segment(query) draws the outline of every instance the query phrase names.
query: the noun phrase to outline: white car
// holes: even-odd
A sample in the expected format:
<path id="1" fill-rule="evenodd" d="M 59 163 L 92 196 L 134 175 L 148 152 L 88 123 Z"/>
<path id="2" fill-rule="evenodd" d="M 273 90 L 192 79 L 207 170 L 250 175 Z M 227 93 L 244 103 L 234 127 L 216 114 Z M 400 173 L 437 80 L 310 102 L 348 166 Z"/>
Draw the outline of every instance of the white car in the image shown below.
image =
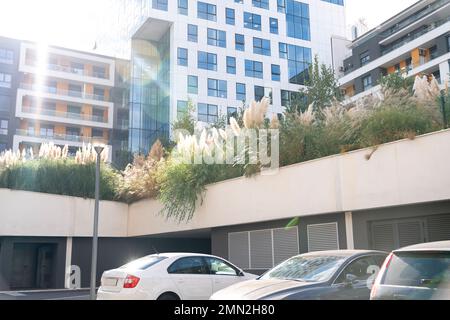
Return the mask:
<path id="1" fill-rule="evenodd" d="M 116 269 L 105 271 L 102 276 L 101 283 L 97 296 L 97 300 L 207 300 L 214 293 L 236 283 L 256 278 L 256 275 L 246 273 L 226 260 L 215 256 L 190 253 L 167 253 L 150 255 L 134 261 Z"/>

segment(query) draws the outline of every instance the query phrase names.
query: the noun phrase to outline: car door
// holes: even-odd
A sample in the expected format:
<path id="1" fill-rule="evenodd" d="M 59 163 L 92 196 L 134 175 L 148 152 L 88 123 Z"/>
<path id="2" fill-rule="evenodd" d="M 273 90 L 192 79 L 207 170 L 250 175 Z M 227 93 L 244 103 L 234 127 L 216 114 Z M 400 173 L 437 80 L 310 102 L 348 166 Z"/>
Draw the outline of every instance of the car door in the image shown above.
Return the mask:
<path id="1" fill-rule="evenodd" d="M 209 299 L 213 292 L 213 288 L 211 276 L 209 270 L 203 257 L 193 256 L 191 257 L 184 257 L 180 258 L 170 265 L 167 271 L 171 279 L 175 284 L 182 300 L 204 300 Z"/>
<path id="2" fill-rule="evenodd" d="M 370 292 L 373 282 L 375 279 L 386 256 L 378 255 L 369 255 L 354 259 L 347 264 L 332 285 L 334 289 L 333 295 L 330 299 L 353 300 L 368 300 L 370 297 Z"/>
<path id="3" fill-rule="evenodd" d="M 216 258 L 212 257 L 206 257 L 205 259 L 207 263 L 208 268 L 212 278 L 213 288 L 214 293 L 225 288 L 237 283 L 243 279 L 240 275 L 240 271 L 228 263 L 221 259 Z"/>

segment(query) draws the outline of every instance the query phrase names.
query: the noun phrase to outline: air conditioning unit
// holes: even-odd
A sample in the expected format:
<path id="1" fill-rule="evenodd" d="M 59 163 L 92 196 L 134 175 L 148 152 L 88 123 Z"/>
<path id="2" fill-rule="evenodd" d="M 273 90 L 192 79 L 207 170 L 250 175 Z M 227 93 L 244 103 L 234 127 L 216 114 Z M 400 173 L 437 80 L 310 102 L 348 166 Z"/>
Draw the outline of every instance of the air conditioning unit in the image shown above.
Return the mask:
<path id="1" fill-rule="evenodd" d="M 419 56 L 425 57 L 427 54 L 427 50 L 422 48 L 419 48 Z"/>

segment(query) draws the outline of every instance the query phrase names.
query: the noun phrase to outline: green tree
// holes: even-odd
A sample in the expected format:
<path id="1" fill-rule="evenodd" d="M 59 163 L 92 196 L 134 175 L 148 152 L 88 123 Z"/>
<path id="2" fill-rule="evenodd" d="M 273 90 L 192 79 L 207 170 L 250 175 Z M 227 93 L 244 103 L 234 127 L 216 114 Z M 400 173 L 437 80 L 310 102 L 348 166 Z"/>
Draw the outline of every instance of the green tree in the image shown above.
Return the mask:
<path id="1" fill-rule="evenodd" d="M 318 56 L 316 55 L 313 63 L 310 67 L 308 73 L 305 83 L 305 88 L 300 90 L 301 95 L 298 98 L 297 105 L 299 105 L 301 110 L 305 110 L 309 104 L 314 103 L 315 109 L 318 110 L 328 107 L 330 107 L 335 100 L 341 101 L 343 97 L 342 93 L 339 87 L 335 73 L 332 67 L 319 62 Z"/>
<path id="2" fill-rule="evenodd" d="M 196 109 L 192 102 L 189 99 L 187 109 L 182 112 L 179 112 L 178 115 L 177 120 L 173 122 L 172 127 L 172 131 L 183 130 L 187 131 L 191 134 L 194 134 L 196 122 L 196 120 L 193 115 Z"/>
<path id="3" fill-rule="evenodd" d="M 411 94 L 412 94 L 414 82 L 414 77 L 403 77 L 399 72 L 397 72 L 390 74 L 383 77 L 378 81 L 381 86 L 383 94 L 392 94 L 397 93 L 403 90 L 407 90 Z"/>

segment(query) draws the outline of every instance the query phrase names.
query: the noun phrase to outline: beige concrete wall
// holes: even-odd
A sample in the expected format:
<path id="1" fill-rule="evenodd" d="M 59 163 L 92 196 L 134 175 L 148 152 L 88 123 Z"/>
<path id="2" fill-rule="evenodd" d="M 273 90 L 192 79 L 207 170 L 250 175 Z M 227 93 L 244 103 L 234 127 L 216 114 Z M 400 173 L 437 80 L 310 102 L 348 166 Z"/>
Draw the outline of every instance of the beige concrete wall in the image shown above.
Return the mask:
<path id="1" fill-rule="evenodd" d="M 283 168 L 276 175 L 234 179 L 209 186 L 202 206 L 198 208 L 193 220 L 187 224 L 168 221 L 160 215 L 161 204 L 154 200 L 141 201 L 130 206 L 112 202 L 101 202 L 100 235 L 106 237 L 116 237 L 150 235 L 272 220 L 336 212 L 350 212 L 365 209 L 438 201 L 450 199 L 450 129 L 417 138 L 383 145 L 367 160 L 366 156 L 373 150 L 368 149 L 312 161 Z M 92 234 L 93 209 L 94 201 L 70 197 L 0 189 L 0 236 L 66 236 L 71 237 L 88 236 Z"/>

